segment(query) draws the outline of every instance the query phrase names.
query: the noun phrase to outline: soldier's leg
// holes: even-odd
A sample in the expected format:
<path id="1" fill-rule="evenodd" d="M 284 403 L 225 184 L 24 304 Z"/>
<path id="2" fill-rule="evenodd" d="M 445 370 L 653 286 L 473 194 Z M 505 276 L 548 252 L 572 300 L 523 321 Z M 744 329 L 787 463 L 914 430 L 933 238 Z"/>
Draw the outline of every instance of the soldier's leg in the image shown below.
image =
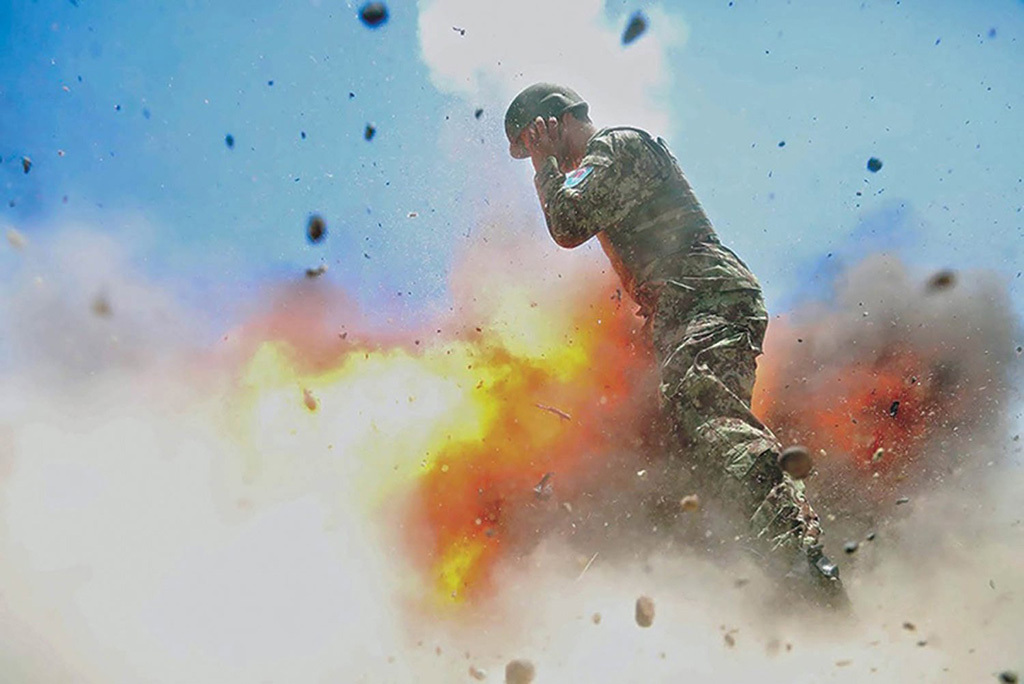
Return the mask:
<path id="1" fill-rule="evenodd" d="M 718 500 L 735 507 L 749 523 L 746 536 L 753 545 L 769 551 L 786 547 L 808 551 L 817 548 L 820 531 L 818 519 L 804 497 L 802 485 L 781 471 L 776 460 L 781 448 L 773 433 L 749 410 L 757 360 L 766 322 L 758 293 L 737 293 L 732 301 L 723 297 L 721 305 L 710 312 L 696 313 L 676 309 L 680 302 L 659 302 L 660 321 L 656 319 L 653 334 L 661 368 L 663 404 L 679 438 L 684 441 L 684 457 L 696 466 L 704 484 Z"/>

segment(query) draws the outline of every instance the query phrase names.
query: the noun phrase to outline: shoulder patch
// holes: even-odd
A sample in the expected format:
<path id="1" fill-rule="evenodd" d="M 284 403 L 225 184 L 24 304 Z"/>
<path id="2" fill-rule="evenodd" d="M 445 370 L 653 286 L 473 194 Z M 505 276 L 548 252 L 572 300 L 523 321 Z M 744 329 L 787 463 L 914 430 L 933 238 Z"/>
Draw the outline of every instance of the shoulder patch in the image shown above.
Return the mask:
<path id="1" fill-rule="evenodd" d="M 593 166 L 588 165 L 576 169 L 567 174 L 563 186 L 565 188 L 572 188 L 583 182 L 590 174 L 593 170 Z"/>

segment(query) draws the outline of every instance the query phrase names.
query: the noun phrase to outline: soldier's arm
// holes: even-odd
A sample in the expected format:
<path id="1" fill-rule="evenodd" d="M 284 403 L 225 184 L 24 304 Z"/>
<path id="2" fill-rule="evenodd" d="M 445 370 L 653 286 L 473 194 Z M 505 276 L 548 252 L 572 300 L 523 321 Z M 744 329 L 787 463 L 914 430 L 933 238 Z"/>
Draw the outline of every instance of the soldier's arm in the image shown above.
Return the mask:
<path id="1" fill-rule="evenodd" d="M 554 158 L 549 158 L 536 174 L 535 183 L 550 234 L 558 245 L 568 248 L 579 246 L 595 234 L 618 223 L 625 217 L 629 207 L 622 178 L 623 170 L 615 161 L 611 147 L 602 141 L 594 141 L 579 167 L 568 174 L 561 173 Z"/>

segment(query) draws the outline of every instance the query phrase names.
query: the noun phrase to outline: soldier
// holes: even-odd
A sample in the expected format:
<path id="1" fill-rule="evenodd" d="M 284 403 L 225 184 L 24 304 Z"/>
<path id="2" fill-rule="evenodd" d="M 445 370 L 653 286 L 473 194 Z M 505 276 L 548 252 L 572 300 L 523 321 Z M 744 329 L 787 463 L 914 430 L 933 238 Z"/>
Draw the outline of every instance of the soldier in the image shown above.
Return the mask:
<path id="1" fill-rule="evenodd" d="M 803 575 L 813 580 L 809 586 L 842 603 L 843 594 L 836 567 L 822 554 L 819 519 L 804 498 L 803 485 L 782 467 L 802 478 L 810 469 L 810 456 L 800 446 L 783 451 L 777 438 L 750 410 L 756 367 L 768 321 L 759 283 L 743 262 L 720 242 L 678 164 L 663 141 L 639 129 L 624 127 L 597 129 L 588 117 L 589 106 L 573 89 L 541 82 L 524 89 L 510 104 L 504 120 L 512 157 L 533 159 L 535 183 L 550 234 L 560 247 L 575 248 L 596 234 L 620 279 L 644 315 L 660 372 L 660 400 L 677 440 L 676 456 L 692 466 L 706 492 L 741 512 L 746 545 L 781 563 L 788 577 Z"/>

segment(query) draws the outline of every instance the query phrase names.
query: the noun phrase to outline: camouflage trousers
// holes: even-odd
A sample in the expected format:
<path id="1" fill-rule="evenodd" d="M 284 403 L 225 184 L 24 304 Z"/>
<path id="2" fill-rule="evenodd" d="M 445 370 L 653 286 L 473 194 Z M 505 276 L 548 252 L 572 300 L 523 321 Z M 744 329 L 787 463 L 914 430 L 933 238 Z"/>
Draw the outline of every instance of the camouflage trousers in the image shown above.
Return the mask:
<path id="1" fill-rule="evenodd" d="M 738 532 L 752 547 L 771 552 L 785 548 L 808 551 L 817 546 L 821 528 L 817 517 L 805 498 L 803 484 L 782 471 L 776 461 L 782 447 L 776 437 L 750 410 L 756 367 L 768 320 L 760 290 L 747 289 L 723 291 L 719 282 L 704 283 L 696 280 L 663 281 L 656 297 L 649 326 L 660 371 L 660 400 L 676 442 L 669 447 L 694 472 L 701 489 L 742 518 Z"/>

